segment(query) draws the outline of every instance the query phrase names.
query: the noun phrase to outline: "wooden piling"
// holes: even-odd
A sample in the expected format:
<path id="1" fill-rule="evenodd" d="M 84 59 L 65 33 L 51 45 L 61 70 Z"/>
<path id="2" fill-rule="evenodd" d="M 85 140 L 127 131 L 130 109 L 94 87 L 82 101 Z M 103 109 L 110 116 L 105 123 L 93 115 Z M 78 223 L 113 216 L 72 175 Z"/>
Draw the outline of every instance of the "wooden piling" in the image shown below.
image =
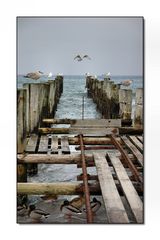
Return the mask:
<path id="1" fill-rule="evenodd" d="M 135 109 L 134 124 L 135 126 L 139 125 L 143 125 L 143 90 L 142 88 L 138 88 L 136 89 L 135 104 Z"/>
<path id="2" fill-rule="evenodd" d="M 119 97 L 120 111 L 119 109 L 120 113 L 119 111 L 120 118 L 125 119 L 131 119 L 132 107 L 132 90 L 128 89 L 119 89 Z"/>
<path id="3" fill-rule="evenodd" d="M 17 151 L 18 153 L 22 153 L 24 150 L 25 145 L 26 129 L 26 90 L 22 89 L 19 89 L 17 93 Z"/>

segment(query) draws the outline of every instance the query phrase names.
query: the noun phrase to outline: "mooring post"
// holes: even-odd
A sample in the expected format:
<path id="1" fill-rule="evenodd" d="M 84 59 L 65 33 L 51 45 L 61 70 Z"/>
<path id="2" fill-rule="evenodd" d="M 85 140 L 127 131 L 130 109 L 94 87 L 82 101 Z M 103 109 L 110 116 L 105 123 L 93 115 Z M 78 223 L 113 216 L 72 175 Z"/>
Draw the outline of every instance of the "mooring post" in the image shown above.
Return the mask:
<path id="1" fill-rule="evenodd" d="M 27 181 L 27 164 L 23 164 L 17 163 L 17 182 L 20 183 L 26 183 Z M 27 201 L 28 199 L 26 194 L 19 194 L 21 195 L 17 195 L 17 206 L 19 205 L 23 205 L 23 204 L 27 203 Z"/>
<path id="2" fill-rule="evenodd" d="M 82 97 L 82 120 L 84 120 L 84 94 Z"/>
<path id="3" fill-rule="evenodd" d="M 142 88 L 138 88 L 136 89 L 135 104 L 135 109 L 134 124 L 136 126 L 143 125 L 143 90 Z"/>
<path id="4" fill-rule="evenodd" d="M 119 89 L 119 105 L 120 109 L 119 110 L 119 114 L 121 119 L 131 119 L 132 107 L 132 90 L 130 89 Z"/>

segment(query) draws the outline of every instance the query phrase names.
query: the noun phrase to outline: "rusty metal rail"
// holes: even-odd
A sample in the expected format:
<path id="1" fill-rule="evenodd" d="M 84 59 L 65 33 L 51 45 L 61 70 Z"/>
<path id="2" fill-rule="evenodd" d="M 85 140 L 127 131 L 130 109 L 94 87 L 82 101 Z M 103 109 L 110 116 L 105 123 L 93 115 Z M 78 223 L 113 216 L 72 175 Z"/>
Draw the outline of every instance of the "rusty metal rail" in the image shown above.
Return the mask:
<path id="1" fill-rule="evenodd" d="M 118 148 L 122 155 L 122 156 L 124 159 L 126 163 L 130 169 L 135 178 L 138 182 L 143 183 L 143 180 L 138 171 L 128 156 L 125 152 L 121 145 L 120 144 L 113 135 L 110 135 L 111 140 L 114 145 Z"/>
<path id="2" fill-rule="evenodd" d="M 79 139 L 81 151 L 82 168 L 83 175 L 84 191 L 85 198 L 86 210 L 87 219 L 87 223 L 92 223 L 93 221 L 93 217 L 90 201 L 90 193 L 88 184 L 88 180 L 87 169 L 85 160 L 84 147 L 83 140 L 83 136 L 81 133 L 79 136 Z"/>

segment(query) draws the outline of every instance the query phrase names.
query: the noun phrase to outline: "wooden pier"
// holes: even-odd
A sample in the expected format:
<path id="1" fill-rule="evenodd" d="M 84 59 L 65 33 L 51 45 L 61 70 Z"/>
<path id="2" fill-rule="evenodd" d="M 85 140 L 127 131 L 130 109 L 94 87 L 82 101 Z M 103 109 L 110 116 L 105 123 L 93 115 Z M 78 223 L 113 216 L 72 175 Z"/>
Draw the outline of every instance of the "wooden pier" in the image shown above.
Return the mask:
<path id="1" fill-rule="evenodd" d="M 142 107 L 137 107 L 142 110 L 137 110 L 134 127 L 130 125 L 131 113 L 130 104 L 131 106 L 130 92 L 121 92 L 118 86 L 114 87 L 114 84 L 106 81 L 105 83 L 93 81 L 91 85 L 91 80 L 87 78 L 87 85 L 90 93 L 96 102 L 99 96 L 103 96 L 99 98 L 98 106 L 107 118 L 101 119 L 57 119 L 51 118 L 51 113 L 55 107 L 55 99 L 50 92 L 51 88 L 50 82 L 44 87 L 49 90 L 43 90 L 44 96 L 42 106 L 47 106 L 47 111 L 50 110 L 47 114 L 42 110 L 39 111 L 39 115 L 35 117 L 33 122 L 30 114 L 28 118 L 30 123 L 27 134 L 22 134 L 20 130 L 19 135 L 22 140 L 17 143 L 24 148 L 18 147 L 17 177 L 17 194 L 21 196 L 50 194 L 61 195 L 75 195 L 84 194 L 86 207 L 86 223 L 94 223 L 94 216 L 91 209 L 90 202 L 90 195 L 101 195 L 103 199 L 106 215 L 106 223 L 144 223 L 143 204 L 143 168 L 144 164 L 143 155 L 143 134 Z M 27 173 L 38 173 L 33 171 L 34 167 L 41 163 L 46 164 L 76 164 L 78 168 L 82 168 L 82 174 L 77 175 L 77 181 L 73 182 L 64 182 L 42 183 L 27 182 Z M 21 104 L 18 104 L 18 120 L 24 124 L 19 128 L 27 129 L 27 123 L 24 123 L 24 115 L 26 118 L 26 110 L 29 107 L 23 107 L 24 99 L 30 99 L 26 89 L 18 92 L 18 98 Z M 92 175 L 87 173 L 88 167 L 95 167 L 97 175 Z M 104 104 L 104 97 L 100 90 L 106 86 L 107 99 Z M 59 99 L 62 87 L 59 88 L 57 100 Z M 137 105 L 141 105 L 142 100 L 137 100 Z M 50 95 L 45 95 L 45 91 L 49 91 Z M 61 124 L 67 124 L 66 127 L 61 127 Z M 29 86 L 30 92 L 33 86 Z M 140 96 L 140 90 L 138 90 L 138 96 Z M 37 111 L 35 103 L 34 111 Z M 112 89 L 112 94 L 108 92 Z M 109 106 L 106 111 L 105 106 Z M 31 122 L 35 123 L 31 127 Z M 93 88 L 95 94 L 93 96 Z M 31 170 L 28 166 L 32 166 Z M 45 96 L 48 96 L 46 101 Z M 34 102 L 36 98 L 34 95 Z M 72 150 L 74 146 L 74 153 Z"/>

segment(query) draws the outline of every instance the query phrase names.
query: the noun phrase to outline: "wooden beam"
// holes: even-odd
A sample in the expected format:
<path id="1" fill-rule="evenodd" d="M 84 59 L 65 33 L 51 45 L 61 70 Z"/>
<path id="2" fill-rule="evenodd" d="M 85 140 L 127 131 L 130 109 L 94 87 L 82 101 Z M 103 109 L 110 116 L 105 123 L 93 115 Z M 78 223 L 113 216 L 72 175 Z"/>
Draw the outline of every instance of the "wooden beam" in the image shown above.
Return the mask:
<path id="1" fill-rule="evenodd" d="M 108 153 L 108 156 L 112 163 L 116 173 L 118 179 L 125 195 L 129 204 L 131 208 L 131 210 L 138 224 L 139 223 L 143 223 L 143 205 L 141 200 L 136 191 L 127 174 L 126 171 L 123 166 L 118 157 L 117 158 L 114 154 Z"/>
<path id="2" fill-rule="evenodd" d="M 62 136 L 61 139 L 61 149 L 63 154 L 69 154 L 70 152 L 68 138 L 67 136 Z"/>
<path id="3" fill-rule="evenodd" d="M 56 164 L 75 164 L 79 163 L 80 160 L 81 162 L 81 155 L 79 154 L 67 154 L 63 155 L 41 154 L 26 154 L 28 155 L 19 154 L 18 157 L 18 162 L 21 163 L 35 163 Z M 93 161 L 93 155 L 91 154 L 85 154 L 85 158 L 87 162 Z"/>
<path id="4" fill-rule="evenodd" d="M 47 153 L 48 151 L 48 136 L 42 135 L 40 139 L 40 141 L 38 151 L 40 153 Z"/>
<path id="5" fill-rule="evenodd" d="M 81 193 L 83 193 L 83 184 L 70 182 L 57 182 L 55 183 L 17 183 L 17 190 L 18 194 L 38 195 L 45 194 L 65 195 L 77 195 Z M 90 184 L 90 192 L 93 194 L 98 194 L 102 193 L 100 191 L 99 184 L 95 183 L 97 184 Z"/>
<path id="6" fill-rule="evenodd" d="M 104 202 L 106 210 L 107 216 L 109 223 L 129 223 L 129 220 L 122 202 L 120 196 L 118 192 L 109 167 L 105 157 L 105 153 L 94 153 L 94 159 L 100 184 L 101 189 Z"/>

